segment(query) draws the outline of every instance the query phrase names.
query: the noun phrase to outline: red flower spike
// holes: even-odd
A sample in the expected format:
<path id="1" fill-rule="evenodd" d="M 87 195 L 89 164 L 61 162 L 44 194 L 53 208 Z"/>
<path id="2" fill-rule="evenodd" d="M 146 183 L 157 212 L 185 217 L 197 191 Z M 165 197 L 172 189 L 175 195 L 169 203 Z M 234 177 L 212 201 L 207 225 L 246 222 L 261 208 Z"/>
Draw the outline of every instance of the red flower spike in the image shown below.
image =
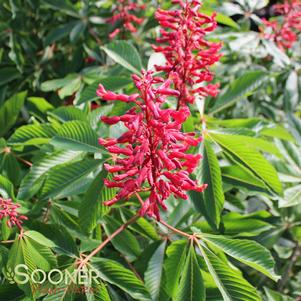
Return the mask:
<path id="1" fill-rule="evenodd" d="M 121 22 L 120 27 L 115 29 L 114 31 L 109 34 L 109 39 L 113 39 L 119 35 L 125 27 L 129 32 L 133 33 L 137 32 L 137 28 L 134 26 L 139 25 L 145 20 L 143 18 L 139 18 L 134 14 L 145 9 L 145 5 L 136 3 L 136 2 L 129 0 L 119 0 L 113 10 L 113 16 L 106 21 L 109 23 L 114 24 L 118 22 Z"/>
<path id="2" fill-rule="evenodd" d="M 282 16 L 282 21 L 275 20 L 271 21 L 265 20 L 267 19 L 262 19 L 265 26 L 264 28 L 260 28 L 263 33 L 265 38 L 273 41 L 277 44 L 279 48 L 283 50 L 287 49 L 292 48 L 298 37 L 297 35 L 301 32 L 301 4 L 300 0 L 295 0 L 287 1 L 287 0 L 282 4 L 277 4 L 273 6 L 273 10 L 278 14 Z"/>
<path id="3" fill-rule="evenodd" d="M 195 93 L 205 97 L 209 95 L 216 96 L 218 91 L 218 86 L 212 84 L 205 86 L 206 82 L 211 82 L 214 78 L 213 74 L 209 71 L 209 67 L 216 63 L 220 58 L 219 51 L 221 47 L 221 43 L 215 43 L 205 40 L 206 35 L 214 30 L 217 26 L 215 19 L 215 15 L 208 16 L 199 12 L 201 5 L 201 1 L 176 0 L 171 2 L 180 5 L 179 9 L 169 11 L 158 9 L 155 16 L 161 27 L 161 37 L 156 40 L 162 46 L 157 46 L 153 45 L 153 49 L 164 54 L 166 59 L 166 64 L 163 66 L 156 66 L 157 71 L 162 71 L 167 72 L 169 76 L 173 81 L 175 85 L 175 89 L 180 93 L 179 98 L 178 107 L 184 106 L 188 103 L 193 103 L 195 99 Z"/>
<path id="4" fill-rule="evenodd" d="M 13 203 L 11 199 L 4 199 L 0 196 L 0 219 L 8 218 L 7 219 L 7 223 L 8 227 L 16 226 L 20 229 L 22 228 L 21 223 L 22 225 L 23 221 L 28 219 L 25 215 L 20 215 L 17 211 L 17 209 L 21 207 L 19 204 Z"/>
<path id="5" fill-rule="evenodd" d="M 160 218 L 159 208 L 166 210 L 164 202 L 172 193 L 177 198 L 187 199 L 186 191 L 193 190 L 202 191 L 206 185 L 199 186 L 196 181 L 190 180 L 189 175 L 197 166 L 201 156 L 187 153 L 191 146 L 197 146 L 201 139 L 195 137 L 195 133 L 181 133 L 181 127 L 189 115 L 189 110 L 184 104 L 179 111 L 162 108 L 168 97 L 177 97 L 178 93 L 170 87 L 172 81 L 153 76 L 152 72 L 142 71 L 142 77 L 133 74 L 133 80 L 139 92 L 139 97 L 126 96 L 136 105 L 122 116 L 102 117 L 103 121 L 110 124 L 115 123 L 115 121 L 122 122 L 128 130 L 117 139 L 99 139 L 101 145 L 117 157 L 113 165 L 105 164 L 105 168 L 109 173 L 114 173 L 113 180 L 106 179 L 104 183 L 108 187 L 115 187 L 120 188 L 116 196 L 111 200 L 104 203 L 110 206 L 123 199 L 127 199 L 134 194 L 144 190 L 150 191 L 150 196 L 143 204 L 139 214 Z M 106 100 L 107 91 L 100 85 L 97 95 Z M 118 95 L 114 97 L 119 100 Z"/>

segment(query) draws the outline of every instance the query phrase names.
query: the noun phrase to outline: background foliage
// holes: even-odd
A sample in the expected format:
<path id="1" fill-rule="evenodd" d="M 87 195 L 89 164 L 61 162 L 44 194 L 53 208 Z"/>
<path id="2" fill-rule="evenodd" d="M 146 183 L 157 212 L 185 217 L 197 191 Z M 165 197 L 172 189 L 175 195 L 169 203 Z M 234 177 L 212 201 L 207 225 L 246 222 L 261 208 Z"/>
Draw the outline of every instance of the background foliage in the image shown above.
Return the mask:
<path id="1" fill-rule="evenodd" d="M 289 51 L 283 52 L 272 42 L 264 39 L 258 28 L 262 16 L 269 17 L 269 1 L 204 1 L 203 10 L 208 13 L 217 10 L 218 30 L 209 38 L 223 41 L 222 60 L 214 69 L 222 91 L 216 99 L 206 99 L 206 138 L 199 151 L 204 157 L 194 176 L 202 183 L 208 183 L 208 189 L 202 193 L 191 193 L 189 201 L 169 200 L 167 212 L 162 214 L 164 220 L 174 227 L 188 233 L 197 233 L 201 237 L 195 249 L 189 241 L 153 220 L 141 217 L 111 241 L 89 264 L 101 272 L 102 279 L 90 285 L 95 289 L 85 294 L 65 293 L 70 283 L 54 294 L 34 290 L 34 283 L 23 285 L 11 284 L 7 275 L 9 267 L 18 263 L 25 263 L 33 269 L 38 268 L 48 271 L 53 268 L 75 270 L 74 262 L 83 254 L 88 254 L 123 223 L 132 218 L 139 204 L 133 196 L 129 203 L 107 208 L 101 204 L 114 196 L 114 190 L 103 187 L 103 179 L 108 175 L 101 167 L 109 155 L 98 144 L 97 137 L 118 136 L 123 129 L 117 126 L 109 127 L 98 121 L 100 116 L 121 114 L 127 110 L 126 105 L 102 103 L 97 99 L 95 92 L 100 81 L 108 90 L 134 92 L 134 86 L 129 75 L 158 63 L 160 57 L 154 55 L 151 46 L 157 34 L 157 24 L 153 16 L 157 6 L 170 7 L 169 1 L 150 1 L 142 14 L 146 19 L 133 36 L 129 34 L 119 41 L 110 41 L 108 35 L 114 28 L 106 22 L 115 1 L 19 0 L 2 0 L 0 6 L 0 195 L 22 204 L 22 213 L 29 217 L 24 224 L 24 236 L 19 240 L 15 229 L 10 229 L 3 221 L 1 231 L 0 258 L 2 273 L 0 292 L 1 300 L 177 300 L 299 300 L 301 279 L 301 197 L 300 40 Z M 193 115 L 185 124 L 184 131 L 202 131 L 199 109 L 195 106 Z"/>

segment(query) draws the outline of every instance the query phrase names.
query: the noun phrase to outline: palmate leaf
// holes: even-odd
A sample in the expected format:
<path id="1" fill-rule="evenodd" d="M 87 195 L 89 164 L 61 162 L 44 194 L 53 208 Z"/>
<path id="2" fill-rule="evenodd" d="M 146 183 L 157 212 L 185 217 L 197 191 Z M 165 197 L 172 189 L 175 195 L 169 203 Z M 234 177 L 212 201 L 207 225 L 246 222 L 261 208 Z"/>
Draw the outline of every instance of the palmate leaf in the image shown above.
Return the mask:
<path id="1" fill-rule="evenodd" d="M 185 240 L 178 240 L 173 242 L 172 243 L 172 244 L 168 246 L 166 253 L 167 254 L 167 258 L 164 263 L 164 267 L 165 271 L 168 276 L 167 278 L 166 276 L 166 289 L 169 295 L 169 296 L 174 297 L 176 293 L 180 277 L 183 270 L 184 265 L 186 257 L 187 249 L 187 241 Z"/>
<path id="2" fill-rule="evenodd" d="M 118 287 L 122 290 L 129 294 L 133 299 L 144 301 L 151 301 L 152 299 L 148 291 L 145 286 L 141 280 L 137 278 L 133 272 L 125 268 L 117 262 L 106 258 L 94 258 L 92 262 L 93 267 L 100 273 L 100 277 L 105 281 L 110 283 Z"/>
<path id="3" fill-rule="evenodd" d="M 186 259 L 184 267 L 183 272 L 174 300 L 177 301 L 200 301 L 205 300 L 205 289 L 203 280 L 199 265 L 196 256 L 195 251 L 193 246 L 191 245 Z"/>
<path id="4" fill-rule="evenodd" d="M 264 82 L 267 77 L 267 73 L 261 70 L 257 70 L 255 71 L 249 71 L 244 74 L 239 78 L 230 83 L 225 92 L 220 95 L 215 102 L 215 104 L 211 110 L 212 114 L 222 110 L 232 105 L 244 97 L 251 94 Z"/>
<path id="5" fill-rule="evenodd" d="M 201 234 L 201 238 L 205 241 L 210 243 L 216 247 L 220 249 L 230 256 L 255 269 L 261 272 L 267 276 L 275 281 L 279 280 L 279 276 L 275 274 L 274 269 L 275 263 L 269 251 L 255 241 L 243 239 L 231 239 L 221 235 Z"/>
<path id="6" fill-rule="evenodd" d="M 246 147 L 245 143 L 236 138 L 238 137 L 233 138 L 234 135 L 228 135 L 216 134 L 210 133 L 210 137 L 224 149 L 234 160 L 243 165 L 253 172 L 256 176 L 266 183 L 272 190 L 278 194 L 282 194 L 282 187 L 276 171 L 274 167 L 257 151 L 249 147 Z"/>
<path id="7" fill-rule="evenodd" d="M 95 153 L 101 151 L 98 142 L 98 137 L 96 133 L 89 124 L 81 121 L 68 121 L 62 125 L 62 126 L 58 131 L 56 135 L 50 142 L 53 145 L 58 148 L 69 150 L 89 152 Z"/>
<path id="8" fill-rule="evenodd" d="M 155 251 L 151 257 L 148 263 L 147 269 L 145 272 L 144 276 L 145 284 L 151 295 L 153 300 L 158 300 L 160 293 L 161 284 L 163 273 L 163 262 L 165 253 L 166 241 L 164 241 Z"/>
<path id="9" fill-rule="evenodd" d="M 208 269 L 223 297 L 224 301 L 262 301 L 256 290 L 253 286 L 242 277 L 239 271 L 233 269 L 226 263 L 219 258 L 213 253 L 205 246 L 199 245 L 200 250 L 208 268 Z"/>
<path id="10" fill-rule="evenodd" d="M 105 45 L 102 48 L 110 58 L 125 68 L 134 73 L 140 74 L 140 72 L 142 68 L 142 64 L 141 59 L 138 52 L 134 46 L 130 43 L 126 41 L 116 41 Z"/>
<path id="11" fill-rule="evenodd" d="M 55 135 L 57 131 L 56 130 L 52 125 L 48 124 L 42 124 L 40 125 L 36 124 L 34 125 L 26 125 L 19 128 L 18 128 L 8 141 L 9 145 L 32 145 L 45 144 L 49 142 L 51 138 Z"/>
<path id="12" fill-rule="evenodd" d="M 73 151 L 58 151 L 51 154 L 45 156 L 32 166 L 29 172 L 25 177 L 21 183 L 21 185 L 19 189 L 18 198 L 26 200 L 33 196 L 41 186 L 43 178 L 50 169 L 56 166 L 64 163 L 69 162 L 79 157 L 81 154 L 77 152 Z"/>
<path id="13" fill-rule="evenodd" d="M 193 192 L 191 195 L 196 208 L 199 208 L 206 218 L 208 222 L 212 227 L 216 229 L 219 227 L 220 219 L 220 215 L 223 208 L 224 200 L 224 196 L 222 184 L 221 172 L 217 158 L 209 142 L 210 141 L 205 140 L 202 144 L 200 152 L 202 156 L 201 164 L 196 173 L 197 178 L 200 183 L 204 183 L 209 184 L 207 188 L 204 192 L 200 193 Z"/>
<path id="14" fill-rule="evenodd" d="M 47 176 L 41 192 L 41 199 L 45 200 L 56 197 L 57 198 L 65 196 L 65 191 L 69 191 L 71 196 L 70 190 L 76 190 L 78 185 L 79 185 L 79 181 L 83 182 L 87 176 L 98 168 L 100 163 L 96 160 L 88 159 L 72 163 L 64 164 L 54 167 L 47 173 Z"/>

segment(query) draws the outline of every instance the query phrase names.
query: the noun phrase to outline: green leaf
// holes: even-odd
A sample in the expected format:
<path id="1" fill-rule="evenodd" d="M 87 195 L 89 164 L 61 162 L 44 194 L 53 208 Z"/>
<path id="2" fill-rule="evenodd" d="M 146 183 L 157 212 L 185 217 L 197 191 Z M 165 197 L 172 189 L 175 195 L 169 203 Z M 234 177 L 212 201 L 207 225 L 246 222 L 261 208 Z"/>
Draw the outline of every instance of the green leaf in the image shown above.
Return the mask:
<path id="1" fill-rule="evenodd" d="M 92 263 L 94 267 L 98 270 L 103 280 L 115 285 L 127 293 L 133 298 L 143 301 L 148 301 L 152 300 L 150 295 L 142 281 L 137 278 L 132 271 L 125 268 L 120 264 L 112 260 L 105 258 L 94 258 Z"/>
<path id="2" fill-rule="evenodd" d="M 9 138 L 8 143 L 11 145 L 34 145 L 45 144 L 49 142 L 52 137 L 56 134 L 56 130 L 52 125 L 46 124 L 35 124 L 33 125 L 27 125 L 17 128 L 13 135 Z"/>
<path id="3" fill-rule="evenodd" d="M 140 246 L 137 239 L 136 238 L 129 230 L 125 229 L 117 236 L 113 239 L 112 238 L 112 243 L 115 248 L 120 252 L 123 254 L 131 261 L 135 260 L 140 254 L 141 252 Z M 107 235 L 109 236 L 110 235 L 118 229 L 118 228 L 122 225 L 110 216 L 107 216 L 103 218 L 105 222 L 104 222 L 103 226 Z"/>
<path id="4" fill-rule="evenodd" d="M 282 187 L 276 171 L 272 165 L 258 152 L 251 148 L 250 147 L 246 148 L 245 143 L 241 142 L 237 137 L 232 137 L 235 135 L 228 135 L 216 134 L 210 133 L 210 137 L 216 142 L 227 152 L 232 156 L 234 160 L 243 165 L 253 172 L 256 176 L 262 180 L 273 190 L 278 194 L 282 194 Z"/>
<path id="5" fill-rule="evenodd" d="M 53 29 L 46 35 L 44 43 L 46 47 L 47 46 L 51 44 L 60 40 L 69 35 L 74 26 L 74 24 L 77 22 L 72 21 L 66 24 L 62 25 L 61 25 Z"/>
<path id="6" fill-rule="evenodd" d="M 41 196 L 41 200 L 46 200 L 52 198 L 59 198 L 64 195 L 65 191 L 71 188 L 75 188 L 79 183 L 79 181 L 83 181 L 88 175 L 98 167 L 99 164 L 96 160 L 86 159 L 81 161 L 67 164 L 63 164 L 56 167 L 51 168 L 47 175 L 45 182 L 42 189 Z"/>
<path id="7" fill-rule="evenodd" d="M 26 249 L 27 249 L 29 253 L 34 264 L 39 268 L 46 272 L 51 270 L 51 269 L 57 265 L 56 257 L 55 256 L 52 252 L 50 248 L 45 246 L 38 243 L 34 240 L 25 238 Z"/>
<path id="8" fill-rule="evenodd" d="M 243 239 L 231 239 L 220 235 L 202 234 L 200 236 L 202 240 L 209 242 L 226 253 L 226 254 L 259 271 L 275 281 L 279 280 L 279 276 L 275 274 L 274 269 L 275 263 L 269 251 L 255 241 Z"/>
<path id="9" fill-rule="evenodd" d="M 262 190 L 266 191 L 268 189 L 267 188 L 263 181 L 262 181 L 252 174 L 248 169 L 241 165 L 234 165 L 232 166 L 226 166 L 221 168 L 222 172 L 222 176 L 224 181 L 235 186 L 239 186 L 248 188 L 250 190 L 257 190 L 262 191 Z"/>
<path id="10" fill-rule="evenodd" d="M 249 71 L 244 74 L 239 78 L 230 83 L 230 84 L 226 89 L 217 99 L 210 113 L 213 114 L 226 108 L 232 105 L 236 102 L 245 97 L 252 94 L 265 80 L 267 76 L 266 72 L 259 70 L 254 71 Z"/>
<path id="11" fill-rule="evenodd" d="M 89 124 L 81 121 L 69 121 L 65 123 L 58 131 L 56 135 L 50 142 L 53 145 L 58 148 L 69 150 L 88 152 L 96 153 L 102 151 L 98 143 L 98 138 L 96 133 Z"/>
<path id="12" fill-rule="evenodd" d="M 296 300 L 288 296 L 282 294 L 278 292 L 272 290 L 266 287 L 264 287 L 264 291 L 265 291 L 267 298 L 268 296 L 268 301 L 293 301 Z"/>
<path id="13" fill-rule="evenodd" d="M 21 75 L 18 70 L 14 67 L 5 67 L 0 69 L 0 86 L 4 85 L 20 77 Z"/>
<path id="14" fill-rule="evenodd" d="M 71 16 L 75 17 L 79 17 L 78 13 L 72 4 L 67 0 L 43 0 L 44 4 L 45 3 L 53 9 L 55 10 L 64 12 Z"/>
<path id="15" fill-rule="evenodd" d="M 148 263 L 148 265 L 144 275 L 145 284 L 153 299 L 154 300 L 158 300 L 160 292 L 162 278 L 163 272 L 163 262 L 165 253 L 166 241 L 164 241 L 164 242 L 160 244 L 151 257 Z"/>
<path id="16" fill-rule="evenodd" d="M 0 195 L 5 198 L 10 198 L 14 200 L 15 199 L 14 188 L 13 184 L 5 177 L 1 175 L 0 176 Z"/>
<path id="17" fill-rule="evenodd" d="M 79 77 L 78 76 L 77 74 L 70 74 L 64 78 L 59 79 L 55 79 L 46 81 L 41 84 L 41 89 L 44 93 L 45 92 L 55 91 L 61 88 L 66 86 Z"/>
<path id="18" fill-rule="evenodd" d="M 63 106 L 65 107 L 60 107 L 48 113 L 49 115 L 58 119 L 59 121 L 64 122 L 76 120 L 81 121 L 87 122 L 87 114 L 78 108 L 73 106 Z"/>
<path id="19" fill-rule="evenodd" d="M 197 169 L 196 173 L 197 179 L 199 183 L 206 183 L 208 186 L 204 192 L 200 193 L 192 193 L 194 205 L 203 213 L 207 220 L 210 225 L 215 229 L 219 228 L 220 221 L 220 217 L 224 202 L 224 196 L 222 184 L 221 172 L 217 158 L 209 142 L 210 141 L 205 140 L 202 144 L 200 152 L 203 158 L 202 158 L 200 167 Z"/>
<path id="20" fill-rule="evenodd" d="M 57 245 L 40 233 L 36 231 L 30 230 L 31 231 L 27 231 L 23 234 L 27 237 L 30 238 L 35 241 L 41 245 L 51 248 L 55 247 Z"/>
<path id="21" fill-rule="evenodd" d="M 132 80 L 128 78 L 124 77 L 116 76 L 112 76 L 105 78 L 101 78 L 85 88 L 81 94 L 77 103 L 79 105 L 83 103 L 97 100 L 100 98 L 96 95 L 96 91 L 97 89 L 99 84 L 102 84 L 105 88 L 106 89 L 110 91 L 116 91 L 121 89 L 132 83 Z"/>
<path id="22" fill-rule="evenodd" d="M 73 29 L 71 31 L 69 37 L 70 35 L 70 40 L 72 43 L 76 43 L 83 34 L 86 28 L 86 24 L 84 22 L 80 21 L 75 24 Z"/>
<path id="23" fill-rule="evenodd" d="M 91 233 L 96 226 L 99 218 L 103 216 L 103 214 L 107 211 L 102 202 L 109 200 L 113 198 L 115 194 L 115 189 L 110 189 L 105 186 L 103 182 L 107 175 L 107 171 L 103 171 L 95 176 L 95 179 L 90 186 L 84 197 L 79 209 L 79 219 L 81 227 L 88 233 Z"/>
<path id="24" fill-rule="evenodd" d="M 7 133 L 10 129 L 15 123 L 18 117 L 20 111 L 24 104 L 25 99 L 27 94 L 27 92 L 21 92 L 17 94 L 16 94 L 7 100 L 5 102 L 0 108 L 0 137 Z"/>
<path id="25" fill-rule="evenodd" d="M 165 260 L 164 267 L 167 276 L 166 279 L 166 288 L 168 293 L 170 297 L 174 298 L 176 294 L 178 287 L 179 280 L 182 273 L 186 257 L 187 245 L 187 240 L 178 240 L 171 243 L 168 247 L 166 253 L 168 258 Z"/>
<path id="26" fill-rule="evenodd" d="M 80 154 L 78 152 L 70 151 L 58 151 L 48 155 L 46 155 L 37 162 L 34 163 L 29 172 L 25 177 L 21 183 L 21 185 L 19 189 L 18 198 L 26 200 L 30 198 L 37 192 L 41 185 L 43 179 L 46 174 L 51 168 L 56 166 L 73 160 L 79 157 Z"/>
<path id="27" fill-rule="evenodd" d="M 205 288 L 202 276 L 195 252 L 194 248 L 191 244 L 186 260 L 179 286 L 174 300 L 177 301 L 199 301 L 206 300 Z"/>
<path id="28" fill-rule="evenodd" d="M 296 185 L 285 190 L 284 192 L 284 196 L 283 200 L 282 197 L 279 202 L 279 207 L 283 208 L 284 207 L 290 207 L 295 206 L 301 203 L 301 185 Z"/>
<path id="29" fill-rule="evenodd" d="M 122 66 L 132 72 L 138 74 L 140 74 L 142 68 L 142 64 L 140 56 L 138 52 L 134 46 L 130 43 L 126 41 L 116 41 L 105 45 L 102 48 L 106 53 L 109 57 Z"/>
<path id="30" fill-rule="evenodd" d="M 223 297 L 224 301 L 260 301 L 261 299 L 257 292 L 255 288 L 242 277 L 239 271 L 232 268 L 204 246 L 199 245 L 200 250 L 207 265 L 208 269 Z"/>
<path id="31" fill-rule="evenodd" d="M 215 18 L 218 23 L 229 26 L 230 27 L 237 29 L 239 29 L 239 26 L 234 20 L 227 16 L 221 13 L 217 13 Z M 214 11 L 207 9 L 202 9 L 201 12 L 209 16 L 211 16 L 212 15 Z"/>

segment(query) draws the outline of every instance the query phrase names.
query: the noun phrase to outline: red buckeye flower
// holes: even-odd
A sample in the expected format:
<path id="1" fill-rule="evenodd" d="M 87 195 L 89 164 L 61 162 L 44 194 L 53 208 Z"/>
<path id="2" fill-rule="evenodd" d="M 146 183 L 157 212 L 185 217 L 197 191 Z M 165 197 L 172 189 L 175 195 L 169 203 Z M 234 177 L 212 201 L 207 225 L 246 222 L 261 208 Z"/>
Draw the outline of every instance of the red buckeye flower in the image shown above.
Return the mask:
<path id="1" fill-rule="evenodd" d="M 11 227 L 15 225 L 20 229 L 22 228 L 21 223 L 22 225 L 23 221 L 28 219 L 26 216 L 18 214 L 17 209 L 21 207 L 20 206 L 19 204 L 13 203 L 11 199 L 5 199 L 1 197 L 0 198 L 0 219 L 8 218 L 7 219 L 7 224 L 10 228 Z"/>
<path id="2" fill-rule="evenodd" d="M 118 28 L 115 29 L 109 36 L 110 39 L 114 39 L 123 29 L 130 31 L 131 33 L 135 33 L 137 30 L 135 26 L 135 25 L 139 25 L 143 22 L 143 18 L 139 18 L 134 14 L 136 13 L 144 9 L 145 9 L 145 5 L 142 5 L 130 0 L 119 0 L 116 5 L 113 11 L 113 16 L 107 20 L 108 22 L 112 24 L 116 24 L 117 22 L 121 23 Z"/>
<path id="3" fill-rule="evenodd" d="M 152 72 L 142 71 L 142 77 L 132 76 L 139 93 L 131 95 L 118 94 L 108 91 L 100 84 L 96 94 L 103 100 L 113 101 L 117 100 L 135 104 L 126 113 L 120 116 L 105 116 L 100 119 L 110 125 L 122 122 L 127 130 L 118 138 L 99 139 L 99 143 L 105 147 L 115 158 L 113 165 L 105 164 L 104 166 L 107 171 L 114 174 L 112 180 L 105 179 L 105 186 L 119 188 L 119 191 L 115 197 L 104 204 L 111 205 L 121 200 L 125 200 L 142 191 L 149 191 L 149 196 L 145 202 L 138 196 L 142 206 L 139 214 L 146 215 L 160 219 L 159 207 L 166 209 L 164 202 L 172 193 L 176 198 L 187 199 L 186 191 L 193 190 L 202 191 L 206 188 L 205 184 L 199 186 L 196 181 L 190 179 L 189 175 L 196 167 L 201 157 L 199 154 L 195 155 L 188 153 L 190 148 L 199 144 L 201 138 L 196 138 L 194 133 L 185 133 L 181 132 L 182 125 L 190 114 L 188 107 L 184 105 L 178 111 L 165 107 L 168 98 L 180 96 L 180 92 L 170 88 L 172 81 L 158 77 L 154 77 Z"/>
<path id="4" fill-rule="evenodd" d="M 273 6 L 273 10 L 283 18 L 280 20 L 269 20 L 264 19 L 262 20 L 266 28 L 261 28 L 261 30 L 264 34 L 264 37 L 269 40 L 273 40 L 282 50 L 291 48 L 298 39 L 298 35 L 301 30 L 301 4 L 300 0 L 294 0 L 290 1 L 286 1 L 282 4 L 277 4 Z"/>
<path id="5" fill-rule="evenodd" d="M 202 96 L 216 96 L 218 92 L 218 85 L 214 84 L 205 84 L 212 81 L 214 77 L 213 73 L 208 69 L 220 59 L 219 51 L 221 47 L 220 43 L 209 42 L 205 38 L 207 34 L 215 30 L 217 26 L 215 19 L 215 14 L 208 16 L 199 12 L 201 5 L 201 1 L 191 1 L 173 0 L 173 4 L 179 4 L 180 9 L 165 11 L 167 10 L 158 9 L 155 16 L 161 27 L 161 37 L 156 40 L 161 46 L 153 45 L 153 49 L 157 52 L 163 53 L 167 61 L 164 66 L 156 66 L 157 71 L 166 71 L 174 81 L 175 89 L 180 92 L 178 104 L 178 107 L 185 106 L 185 104 L 194 102 L 196 93 Z"/>

